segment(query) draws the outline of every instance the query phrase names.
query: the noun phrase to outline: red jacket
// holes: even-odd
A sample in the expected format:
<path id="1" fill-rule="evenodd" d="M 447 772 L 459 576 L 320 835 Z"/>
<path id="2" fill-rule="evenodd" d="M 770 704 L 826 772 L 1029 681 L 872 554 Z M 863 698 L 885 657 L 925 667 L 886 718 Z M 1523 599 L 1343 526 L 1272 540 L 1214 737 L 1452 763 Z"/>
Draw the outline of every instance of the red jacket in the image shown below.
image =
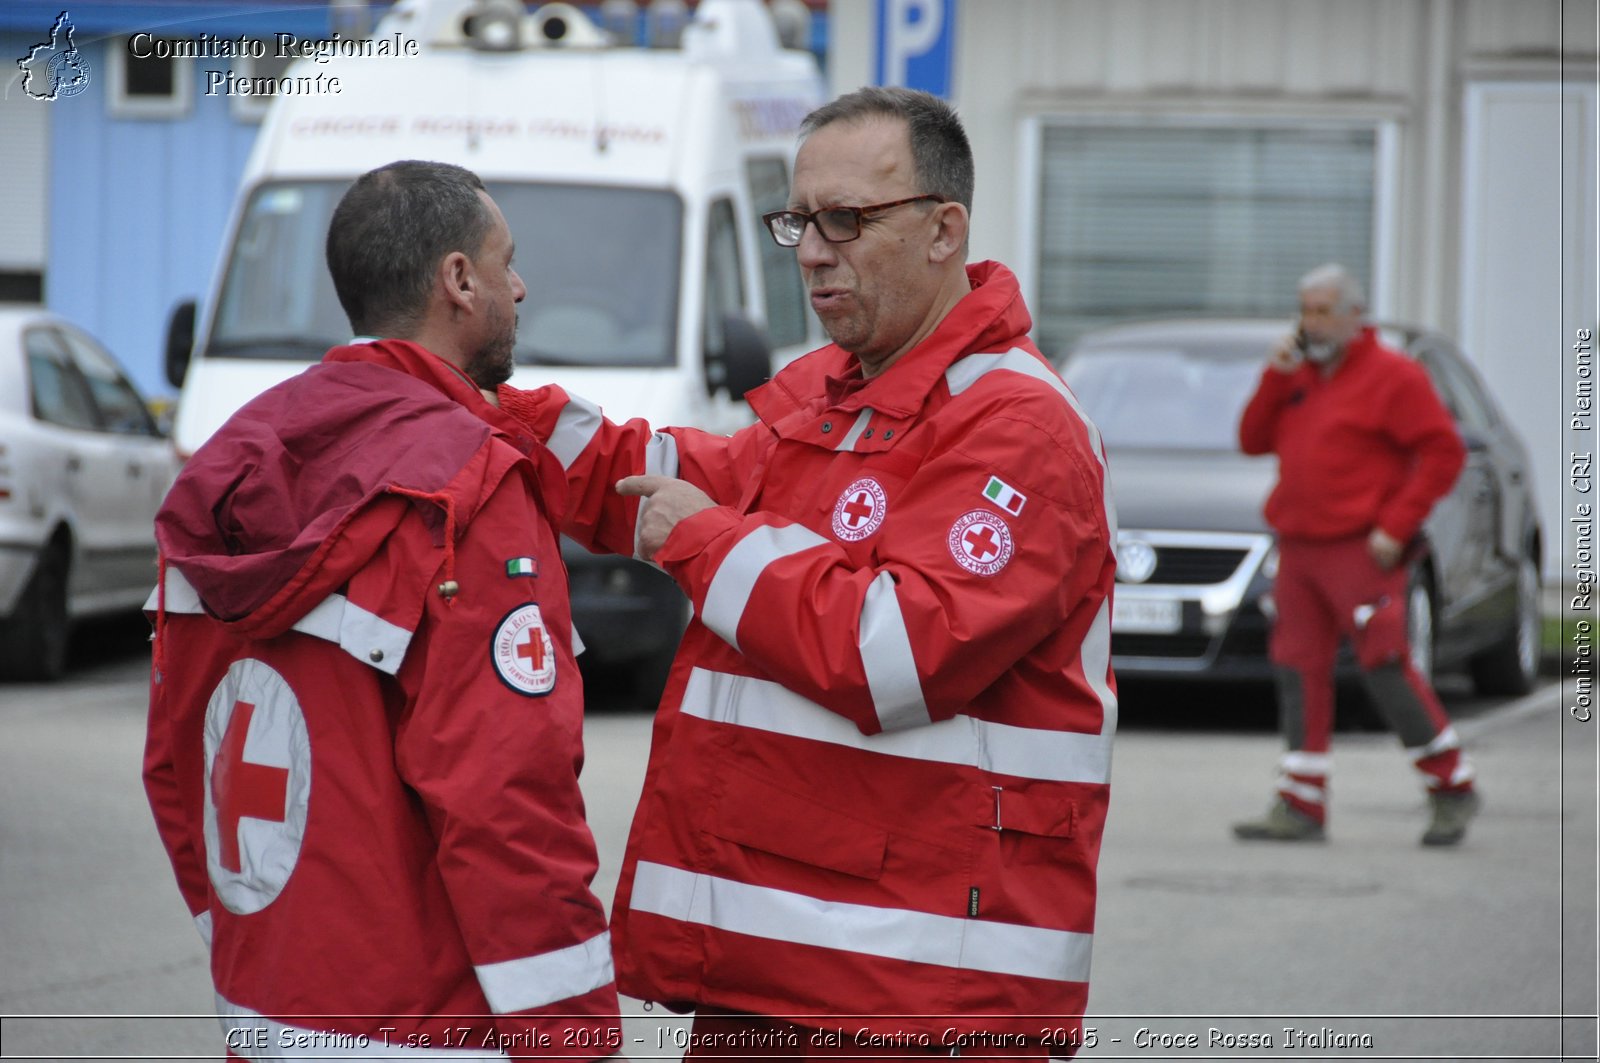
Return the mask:
<path id="1" fill-rule="evenodd" d="M 502 394 L 502 403 L 546 436 L 572 477 L 568 534 L 606 549 L 632 552 L 636 503 L 609 490 L 619 476 L 647 469 L 692 480 L 719 504 L 679 523 L 656 557 L 695 606 L 657 718 L 643 796 L 632 830 L 612 922 L 622 989 L 679 1008 L 700 1003 L 833 1025 L 938 1039 L 977 1030 L 1038 1037 L 1046 1026 L 1072 1026 L 1084 1010 L 1116 704 L 1109 649 L 1114 523 L 1098 436 L 1063 383 L 1025 337 L 1031 323 L 1012 274 L 994 263 L 970 268 L 975 287 L 930 336 L 878 377 L 852 389 L 860 363 L 834 345 L 802 358 L 748 397 L 760 421 L 730 438 L 605 422 L 594 407 L 557 391 Z"/>
<path id="2" fill-rule="evenodd" d="M 1307 363 L 1291 374 L 1268 368 L 1242 415 L 1239 432 L 1242 450 L 1249 454 L 1277 453 L 1280 477 L 1264 508 L 1268 523 L 1285 537 L 1325 540 L 1364 535 L 1378 526 L 1401 543 L 1413 539 L 1436 502 L 1448 492 L 1463 467 L 1466 453 L 1452 419 L 1419 363 L 1380 344 L 1373 329 L 1365 328 L 1351 342 L 1334 375 L 1324 378 L 1318 368 Z"/>
<path id="3" fill-rule="evenodd" d="M 158 615 L 145 772 L 147 793 L 186 902 L 208 940 L 218 1008 L 233 1055 L 288 1059 L 335 1047 L 375 1059 L 398 1047 L 431 1049 L 441 1059 L 607 1055 L 621 1040 L 604 909 L 589 889 L 597 859 L 579 791 L 582 695 L 555 524 L 562 504 L 561 470 L 552 457 L 426 350 L 397 340 L 333 349 L 324 362 L 250 402 L 187 463 L 157 518 L 165 581 L 153 600 Z"/>

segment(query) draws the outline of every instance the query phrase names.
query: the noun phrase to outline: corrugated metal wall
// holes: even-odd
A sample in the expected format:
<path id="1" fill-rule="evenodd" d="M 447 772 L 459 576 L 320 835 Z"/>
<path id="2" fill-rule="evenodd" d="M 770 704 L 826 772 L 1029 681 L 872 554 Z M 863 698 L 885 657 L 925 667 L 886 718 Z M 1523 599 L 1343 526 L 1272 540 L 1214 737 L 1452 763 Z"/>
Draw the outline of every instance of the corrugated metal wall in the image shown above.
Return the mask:
<path id="1" fill-rule="evenodd" d="M 1198 126 L 1208 122 L 1248 129 L 1295 123 L 1374 130 L 1376 137 L 1371 300 L 1377 313 L 1439 328 L 1461 338 L 1536 451 L 1547 537 L 1560 535 L 1564 451 L 1554 423 L 1564 347 L 1553 339 L 1596 324 L 1594 197 L 1596 0 L 957 0 L 952 98 L 964 117 L 979 162 L 971 248 L 976 258 L 997 258 L 1016 269 L 1036 310 L 1043 252 L 1042 168 L 1047 162 L 1046 129 L 1088 122 L 1133 128 Z M 1531 155 L 1517 147 L 1516 125 L 1483 128 L 1501 139 L 1468 148 L 1467 112 L 1483 86 L 1532 85 L 1541 128 L 1562 127 L 1566 132 Z M 878 43 L 875 30 L 880 0 L 832 0 L 831 83 L 837 93 L 870 82 Z M 1468 202 L 1468 180 L 1501 152 L 1497 182 L 1478 179 L 1477 190 L 1502 200 Z M 1536 301 L 1498 298 L 1494 291 L 1532 286 L 1545 294 Z M 1560 566 L 1554 547 L 1546 552 L 1547 575 Z M 1473 224 L 1512 217 L 1545 223 Z M 1591 161 L 1586 171 L 1571 166 L 1573 154 Z"/>
<path id="2" fill-rule="evenodd" d="M 50 172 L 48 106 L 28 98 L 21 88 L 21 76 L 13 62 L 0 69 L 0 157 L 4 167 L 7 209 L 0 212 L 0 271 L 41 272 L 46 264 L 46 215 Z M 30 46 L 39 42 L 16 35 L 0 35 L 0 56 L 11 61 L 26 54 Z"/>

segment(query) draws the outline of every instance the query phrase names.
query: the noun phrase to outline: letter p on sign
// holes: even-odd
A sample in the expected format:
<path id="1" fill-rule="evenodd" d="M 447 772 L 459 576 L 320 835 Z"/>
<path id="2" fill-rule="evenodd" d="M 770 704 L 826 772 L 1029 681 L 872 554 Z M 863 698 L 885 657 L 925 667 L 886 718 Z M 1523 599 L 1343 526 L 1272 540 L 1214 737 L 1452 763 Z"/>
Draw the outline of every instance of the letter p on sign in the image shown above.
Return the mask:
<path id="1" fill-rule="evenodd" d="M 950 95 L 952 44 L 956 0 L 876 0 L 879 44 L 877 70 L 878 84 L 920 89 L 944 98 Z"/>

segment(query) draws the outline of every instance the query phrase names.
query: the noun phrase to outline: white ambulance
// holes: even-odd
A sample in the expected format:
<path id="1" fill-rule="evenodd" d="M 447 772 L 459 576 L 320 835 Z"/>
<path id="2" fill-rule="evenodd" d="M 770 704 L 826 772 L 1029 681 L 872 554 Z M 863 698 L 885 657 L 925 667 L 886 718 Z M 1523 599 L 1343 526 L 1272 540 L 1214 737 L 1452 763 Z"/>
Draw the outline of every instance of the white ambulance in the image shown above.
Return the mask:
<path id="1" fill-rule="evenodd" d="M 769 10 L 757 0 L 702 0 L 674 48 L 620 47 L 575 8 L 552 2 L 529 12 L 511 0 L 401 0 L 376 27 L 370 40 L 399 55 L 356 54 L 350 41 L 288 67 L 286 88 L 322 89 L 276 95 L 249 158 L 210 297 L 177 309 L 168 338 L 167 377 L 181 389 L 174 434 L 180 452 L 191 453 L 243 403 L 351 338 L 323 259 L 330 212 L 354 177 L 377 166 L 407 158 L 453 162 L 480 174 L 509 222 L 528 295 L 520 308 L 514 384 L 530 387 L 553 382 L 601 405 L 610 417 L 730 431 L 751 419 L 741 395 L 783 363 L 823 342 L 791 250 L 777 247 L 761 227 L 759 214 L 784 207 L 799 120 L 823 100 L 822 78 L 811 54 L 781 47 Z M 575 618 L 593 661 L 662 661 L 676 643 L 685 606 L 667 578 L 636 563 L 592 557 L 567 544 Z"/>

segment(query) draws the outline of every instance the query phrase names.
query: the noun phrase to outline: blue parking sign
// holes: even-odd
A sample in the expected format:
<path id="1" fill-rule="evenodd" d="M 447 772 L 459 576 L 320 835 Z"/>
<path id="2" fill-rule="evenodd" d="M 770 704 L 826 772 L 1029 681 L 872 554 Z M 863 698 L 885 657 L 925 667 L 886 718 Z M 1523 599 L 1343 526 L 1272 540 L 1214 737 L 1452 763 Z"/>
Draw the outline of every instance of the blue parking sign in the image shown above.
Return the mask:
<path id="1" fill-rule="evenodd" d="M 950 91 L 956 0 L 876 0 L 878 40 L 876 80 L 878 84 L 920 89 L 947 99 Z"/>

